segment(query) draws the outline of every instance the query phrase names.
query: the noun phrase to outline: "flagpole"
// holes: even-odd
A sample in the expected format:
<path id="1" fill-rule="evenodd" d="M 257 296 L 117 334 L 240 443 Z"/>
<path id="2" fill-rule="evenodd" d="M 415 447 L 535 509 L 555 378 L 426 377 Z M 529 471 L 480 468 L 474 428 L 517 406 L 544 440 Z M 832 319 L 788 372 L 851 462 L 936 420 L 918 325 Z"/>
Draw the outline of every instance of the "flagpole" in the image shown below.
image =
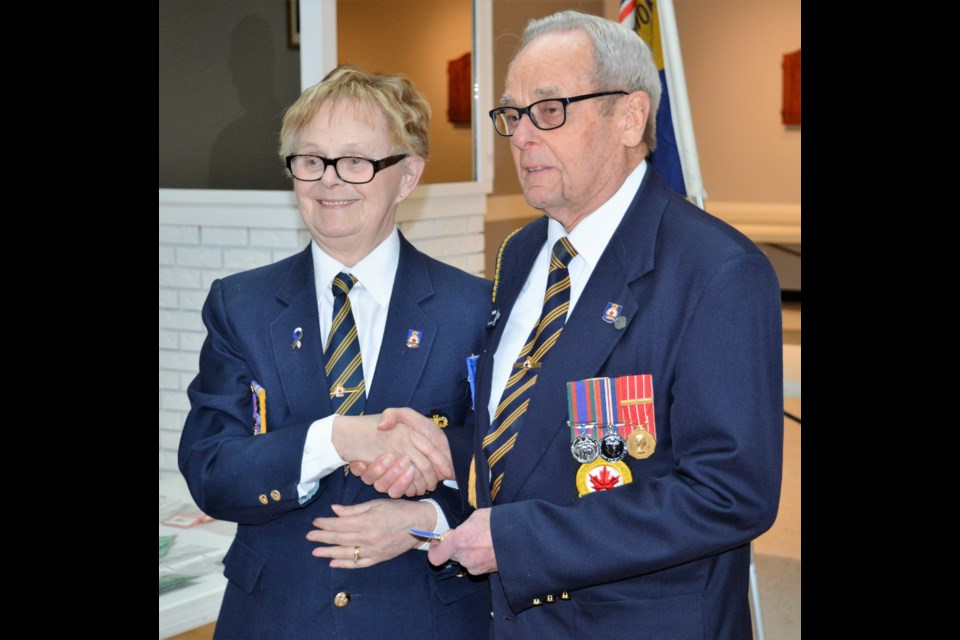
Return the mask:
<path id="1" fill-rule="evenodd" d="M 706 195 L 703 186 L 688 97 L 674 9 L 672 0 L 658 0 L 659 21 L 662 41 L 661 41 L 667 85 L 670 96 L 671 110 L 687 195 L 693 198 L 698 207 L 703 208 Z"/>

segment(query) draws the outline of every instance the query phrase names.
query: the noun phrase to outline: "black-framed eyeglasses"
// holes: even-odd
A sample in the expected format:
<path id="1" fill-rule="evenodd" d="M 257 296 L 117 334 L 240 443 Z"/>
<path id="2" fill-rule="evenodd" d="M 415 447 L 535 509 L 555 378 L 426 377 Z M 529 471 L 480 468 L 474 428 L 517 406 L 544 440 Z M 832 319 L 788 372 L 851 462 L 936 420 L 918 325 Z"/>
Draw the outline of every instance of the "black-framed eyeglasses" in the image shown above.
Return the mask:
<path id="1" fill-rule="evenodd" d="M 533 125 L 542 130 L 551 130 L 561 127 L 566 122 L 566 107 L 571 103 L 594 98 L 613 95 L 628 95 L 627 91 L 620 90 L 594 93 L 566 98 L 553 98 L 541 100 L 523 108 L 506 106 L 492 109 L 489 114 L 499 135 L 508 137 L 513 135 L 520 123 L 521 118 L 524 114 L 528 115 Z"/>
<path id="2" fill-rule="evenodd" d="M 399 154 L 376 160 L 360 157 L 347 156 L 336 158 L 327 158 L 316 155 L 297 154 L 286 156 L 286 166 L 294 178 L 301 181 L 317 181 L 321 179 L 327 166 L 333 166 L 337 175 L 342 181 L 353 184 L 363 184 L 372 181 L 377 172 L 396 164 L 409 154 Z"/>

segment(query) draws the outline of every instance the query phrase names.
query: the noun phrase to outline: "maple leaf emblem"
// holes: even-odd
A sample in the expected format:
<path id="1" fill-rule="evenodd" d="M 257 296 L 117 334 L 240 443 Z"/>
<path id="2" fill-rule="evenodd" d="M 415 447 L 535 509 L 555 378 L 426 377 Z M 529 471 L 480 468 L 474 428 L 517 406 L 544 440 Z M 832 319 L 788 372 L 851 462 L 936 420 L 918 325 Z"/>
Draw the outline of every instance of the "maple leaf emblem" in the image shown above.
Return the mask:
<path id="1" fill-rule="evenodd" d="M 619 480 L 621 479 L 619 474 L 615 472 L 611 473 L 609 466 L 603 466 L 598 474 L 591 474 L 589 477 L 594 491 L 602 491 L 612 489 L 616 487 Z"/>

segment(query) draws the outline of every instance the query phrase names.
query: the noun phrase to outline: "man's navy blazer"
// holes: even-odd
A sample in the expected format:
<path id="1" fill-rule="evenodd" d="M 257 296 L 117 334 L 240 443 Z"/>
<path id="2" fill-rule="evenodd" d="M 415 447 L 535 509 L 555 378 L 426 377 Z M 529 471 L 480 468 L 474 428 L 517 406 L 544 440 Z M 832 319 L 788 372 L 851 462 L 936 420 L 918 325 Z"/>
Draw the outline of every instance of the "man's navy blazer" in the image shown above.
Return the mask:
<path id="1" fill-rule="evenodd" d="M 188 389 L 191 406 L 180 443 L 179 464 L 197 504 L 211 517 L 238 522 L 237 535 L 224 561 L 228 585 L 215 631 L 218 638 L 352 638 L 395 637 L 399 630 L 423 638 L 487 638 L 490 606 L 488 581 L 460 575 L 456 567 L 431 568 L 424 552 L 414 550 L 372 567 L 354 570 L 329 569 L 328 560 L 310 556 L 316 544 L 305 539 L 315 517 L 334 517 L 330 504 L 350 505 L 387 497 L 341 469 L 322 479 L 318 491 L 306 504 L 300 504 L 297 489 L 306 434 L 311 422 L 332 414 L 322 352 L 312 257 L 310 247 L 289 259 L 214 282 L 202 312 L 208 335 L 200 353 L 200 372 Z M 399 263 L 375 375 L 367 394 L 366 413 L 377 413 L 388 407 L 411 407 L 425 414 L 439 413 L 448 418 L 447 437 L 470 436 L 464 420 L 471 405 L 465 358 L 480 351 L 490 298 L 490 282 L 445 265 L 417 251 L 401 234 Z M 254 436 L 250 383 L 255 379 L 266 391 L 267 433 Z M 418 348 L 406 346 L 410 329 L 422 332 Z M 338 592 L 350 596 L 346 607 L 333 605 Z M 293 331 L 301 327 L 300 348 L 293 348 Z"/>
<path id="2" fill-rule="evenodd" d="M 491 576 L 496 638 L 624 636 L 657 639 L 741 639 L 751 637 L 748 591 L 749 542 L 773 524 L 779 500 L 783 419 L 781 311 L 779 285 L 769 261 L 748 238 L 669 191 L 650 166 L 637 193 L 596 266 L 559 339 L 545 359 L 514 447 L 508 456 L 502 488 L 491 514 L 491 529 L 499 570 Z M 656 451 L 647 459 L 623 458 L 632 475 L 632 483 L 579 497 L 575 479 L 581 465 L 572 458 L 566 394 L 567 381 L 652 373 L 656 432 Z M 492 360 L 515 301 L 546 238 L 547 218 L 540 218 L 509 239 L 502 251 L 493 316 L 500 312 L 478 366 L 476 445 L 479 507 L 490 506 L 488 472 L 480 440 L 489 428 Z M 608 303 L 621 305 L 625 326 L 603 321 Z"/>

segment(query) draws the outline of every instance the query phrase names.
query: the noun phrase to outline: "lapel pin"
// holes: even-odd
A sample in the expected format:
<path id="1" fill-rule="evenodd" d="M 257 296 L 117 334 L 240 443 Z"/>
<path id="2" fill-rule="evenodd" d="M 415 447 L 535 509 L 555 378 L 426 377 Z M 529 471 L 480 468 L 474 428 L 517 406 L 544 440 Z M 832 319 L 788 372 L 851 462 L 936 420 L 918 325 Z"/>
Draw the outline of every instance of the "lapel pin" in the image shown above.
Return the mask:
<path id="1" fill-rule="evenodd" d="M 303 331 L 301 327 L 298 327 L 294 329 L 292 336 L 293 338 L 293 342 L 291 346 L 292 349 L 300 349 L 302 345 L 301 344 L 301 338 L 303 334 Z"/>
<path id="2" fill-rule="evenodd" d="M 491 311 L 490 318 L 487 324 L 487 328 L 494 328 L 496 325 L 500 317 L 500 309 L 494 309 Z"/>
<path id="3" fill-rule="evenodd" d="M 422 337 L 422 331 L 410 329 L 408 332 L 406 343 L 407 348 L 414 349 L 419 348 Z"/>
<path id="4" fill-rule="evenodd" d="M 622 305 L 611 302 L 606 306 L 603 316 L 605 322 L 613 324 L 620 316 L 622 309 Z"/>
<path id="5" fill-rule="evenodd" d="M 627 321 L 625 317 L 621 316 L 614 321 L 614 326 L 617 330 L 621 330 L 625 328 Z"/>
<path id="6" fill-rule="evenodd" d="M 438 409 L 432 409 L 428 416 L 442 429 L 446 428 L 449 423 L 449 416 L 443 413 Z"/>

